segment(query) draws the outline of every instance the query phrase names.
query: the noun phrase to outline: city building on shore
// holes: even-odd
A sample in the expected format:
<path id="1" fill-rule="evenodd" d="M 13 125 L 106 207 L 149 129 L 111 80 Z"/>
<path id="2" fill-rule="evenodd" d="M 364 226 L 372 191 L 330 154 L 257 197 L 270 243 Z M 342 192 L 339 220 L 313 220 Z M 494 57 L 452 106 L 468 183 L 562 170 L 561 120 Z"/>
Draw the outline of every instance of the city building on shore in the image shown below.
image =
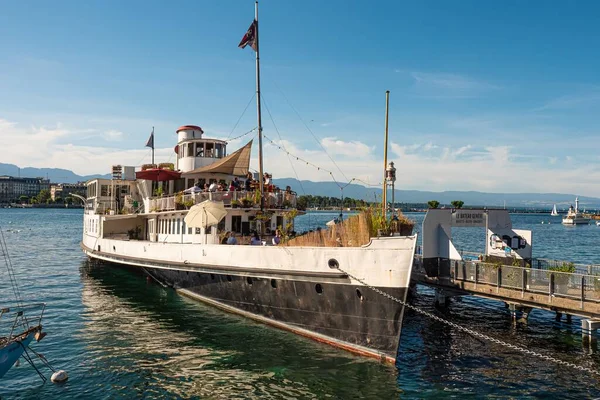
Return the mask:
<path id="1" fill-rule="evenodd" d="M 62 183 L 54 184 L 54 183 L 50 185 L 50 194 L 52 201 L 56 201 L 57 198 L 66 199 L 69 195 L 74 194 L 80 195 L 84 197 L 86 196 L 87 186 L 83 183 L 69 184 L 71 183 Z"/>
<path id="2" fill-rule="evenodd" d="M 50 190 L 50 184 L 49 180 L 38 177 L 39 178 L 25 178 L 2 175 L 0 178 L 0 204 L 9 204 L 14 202 L 18 202 L 21 196 L 26 196 L 30 198 L 38 195 L 41 190 Z"/>

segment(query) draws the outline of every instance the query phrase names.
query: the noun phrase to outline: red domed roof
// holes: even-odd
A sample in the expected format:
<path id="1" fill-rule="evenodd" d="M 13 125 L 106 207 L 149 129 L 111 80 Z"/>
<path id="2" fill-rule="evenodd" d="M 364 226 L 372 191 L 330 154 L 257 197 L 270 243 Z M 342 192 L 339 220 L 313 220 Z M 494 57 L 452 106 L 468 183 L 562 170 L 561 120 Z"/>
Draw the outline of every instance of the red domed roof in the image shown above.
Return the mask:
<path id="1" fill-rule="evenodd" d="M 202 133 L 204 133 L 201 127 L 193 125 L 183 125 L 176 130 L 176 132 L 178 132 L 182 130 L 198 130 Z"/>

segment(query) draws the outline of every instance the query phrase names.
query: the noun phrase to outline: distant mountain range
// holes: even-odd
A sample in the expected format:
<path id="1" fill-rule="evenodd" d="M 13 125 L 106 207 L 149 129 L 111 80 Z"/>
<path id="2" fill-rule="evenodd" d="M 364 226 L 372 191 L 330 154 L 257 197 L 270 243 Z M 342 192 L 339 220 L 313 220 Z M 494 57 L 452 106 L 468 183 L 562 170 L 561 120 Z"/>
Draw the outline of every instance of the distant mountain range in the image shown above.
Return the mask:
<path id="1" fill-rule="evenodd" d="M 473 191 L 450 191 L 438 192 L 411 190 L 395 190 L 395 201 L 399 203 L 423 204 L 431 200 L 437 200 L 443 205 L 455 200 L 463 200 L 466 206 L 504 207 L 505 203 L 507 207 L 551 208 L 555 203 L 559 209 L 566 209 L 569 205 L 574 204 L 576 195 L 572 194 L 544 193 L 488 193 Z M 49 179 L 52 183 L 74 183 L 95 178 L 105 178 L 110 179 L 110 174 L 100 175 L 78 175 L 69 170 L 54 168 L 34 168 L 28 167 L 19 169 L 17 165 L 0 163 L 0 175 L 28 177 L 41 177 Z M 300 195 L 305 194 L 333 197 L 340 197 L 341 193 L 339 186 L 334 182 L 324 182 L 300 181 L 292 178 L 274 179 L 275 184 L 283 188 L 289 185 Z M 343 189 L 343 196 L 368 201 L 381 200 L 382 188 L 368 187 L 356 184 L 351 184 Z M 581 209 L 600 209 L 600 198 L 579 196 Z M 391 202 L 391 191 L 388 195 Z"/>
<path id="2" fill-rule="evenodd" d="M 0 163 L 0 175 L 6 175 L 16 177 L 38 177 L 48 179 L 53 183 L 75 183 L 95 178 L 110 178 L 110 174 L 102 175 L 88 175 L 84 176 L 78 175 L 69 170 L 56 168 L 37 168 L 27 167 L 19 169 L 18 165 L 10 164 Z"/>
<path id="3" fill-rule="evenodd" d="M 450 201 L 459 200 L 464 201 L 465 206 L 508 207 L 526 207 L 538 209 L 543 208 L 551 209 L 554 203 L 559 210 L 567 209 L 569 205 L 574 204 L 576 195 L 572 194 L 544 193 L 488 193 L 473 191 L 449 191 L 437 192 L 413 190 L 395 190 L 395 201 L 399 203 L 422 204 L 432 200 L 437 200 L 443 205 L 450 205 Z M 335 197 L 340 197 L 341 193 L 339 186 L 334 182 L 324 182 L 300 181 L 292 178 L 274 179 L 277 185 L 281 187 L 290 186 L 299 194 L 308 194 Z M 343 189 L 343 196 L 368 201 L 381 200 L 382 188 L 368 187 L 356 184 L 351 184 Z M 600 209 L 600 198 L 579 196 L 580 209 Z M 388 193 L 388 201 L 391 201 L 391 189 Z"/>

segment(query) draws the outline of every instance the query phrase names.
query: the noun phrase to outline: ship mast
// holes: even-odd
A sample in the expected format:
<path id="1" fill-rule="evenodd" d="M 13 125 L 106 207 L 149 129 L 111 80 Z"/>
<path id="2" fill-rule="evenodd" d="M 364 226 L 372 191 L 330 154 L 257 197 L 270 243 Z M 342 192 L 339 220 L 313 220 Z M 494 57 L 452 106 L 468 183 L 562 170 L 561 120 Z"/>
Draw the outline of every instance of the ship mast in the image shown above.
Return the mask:
<path id="1" fill-rule="evenodd" d="M 259 44 L 258 8 L 258 0 L 255 3 L 255 34 L 256 56 L 256 89 L 257 111 L 257 124 L 258 130 L 259 152 L 259 174 L 260 194 L 261 198 L 260 203 L 260 209 L 263 210 L 264 206 L 264 185 L 263 156 L 262 133 L 261 108 L 260 79 L 260 67 Z"/>

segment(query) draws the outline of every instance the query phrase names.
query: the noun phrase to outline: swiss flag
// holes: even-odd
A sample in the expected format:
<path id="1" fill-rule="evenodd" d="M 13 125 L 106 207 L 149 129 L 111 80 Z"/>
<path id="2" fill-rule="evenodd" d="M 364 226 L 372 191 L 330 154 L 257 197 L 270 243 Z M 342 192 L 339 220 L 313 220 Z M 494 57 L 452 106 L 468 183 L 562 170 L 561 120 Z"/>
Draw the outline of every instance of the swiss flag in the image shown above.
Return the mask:
<path id="1" fill-rule="evenodd" d="M 257 30 L 257 22 L 258 21 L 254 20 L 245 34 L 242 39 L 238 46 L 239 47 L 243 49 L 248 45 L 255 51 L 257 51 L 257 38 L 256 34 Z"/>

